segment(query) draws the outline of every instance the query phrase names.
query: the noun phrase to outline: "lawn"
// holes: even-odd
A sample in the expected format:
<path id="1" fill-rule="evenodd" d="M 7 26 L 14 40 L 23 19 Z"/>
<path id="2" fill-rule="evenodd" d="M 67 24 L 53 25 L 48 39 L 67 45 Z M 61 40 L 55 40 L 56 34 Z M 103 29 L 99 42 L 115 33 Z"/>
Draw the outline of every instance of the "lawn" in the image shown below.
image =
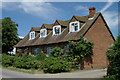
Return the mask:
<path id="1" fill-rule="evenodd" d="M 36 69 L 38 70 L 34 69 L 23 69 L 12 67 L 3 67 L 1 68 L 11 70 L 15 71 L 27 73 L 32 74 L 38 74 L 45 73 L 40 69 Z"/>

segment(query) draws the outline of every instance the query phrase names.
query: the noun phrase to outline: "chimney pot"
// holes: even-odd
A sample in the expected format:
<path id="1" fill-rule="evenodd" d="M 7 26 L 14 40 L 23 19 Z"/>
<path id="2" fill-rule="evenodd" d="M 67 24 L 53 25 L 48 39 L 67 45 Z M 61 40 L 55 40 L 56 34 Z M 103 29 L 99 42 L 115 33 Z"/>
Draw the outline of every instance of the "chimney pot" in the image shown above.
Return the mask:
<path id="1" fill-rule="evenodd" d="M 94 15 L 96 12 L 96 8 L 95 7 L 91 7 L 90 9 L 89 7 L 89 18 L 95 17 L 94 16 Z"/>

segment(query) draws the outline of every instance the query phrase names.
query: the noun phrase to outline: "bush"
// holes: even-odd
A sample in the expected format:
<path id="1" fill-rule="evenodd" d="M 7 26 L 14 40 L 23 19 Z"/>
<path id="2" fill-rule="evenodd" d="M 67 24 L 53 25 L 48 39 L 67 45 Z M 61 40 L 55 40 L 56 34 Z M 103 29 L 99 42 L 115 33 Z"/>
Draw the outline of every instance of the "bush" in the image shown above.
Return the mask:
<path id="1" fill-rule="evenodd" d="M 52 49 L 50 53 L 53 57 L 58 57 L 62 55 L 63 55 L 63 50 L 61 48 L 57 47 L 56 47 Z"/>
<path id="2" fill-rule="evenodd" d="M 46 61 L 43 61 L 41 65 L 43 70 L 44 70 L 44 72 L 54 73 L 63 72 L 67 72 L 71 70 L 71 66 L 69 62 L 68 62 L 64 59 L 60 57 L 49 57 L 44 60 Z"/>
<path id="3" fill-rule="evenodd" d="M 80 67 L 80 62 L 82 62 L 82 61 L 85 57 L 86 56 L 91 56 L 92 54 L 93 43 L 89 41 L 87 41 L 83 38 L 85 37 L 80 37 L 79 41 L 77 40 L 75 40 L 69 41 L 70 52 L 71 52 L 73 60 L 72 63 L 73 63 L 73 67 L 78 68 Z"/>
<path id="4" fill-rule="evenodd" d="M 15 56 L 5 55 L 7 54 L 2 54 L 2 65 L 6 67 L 10 66 L 14 66 L 13 65 L 16 60 L 16 57 Z"/>
<path id="5" fill-rule="evenodd" d="M 35 58 L 36 60 L 40 60 L 40 61 L 45 59 L 46 57 L 45 53 L 39 53 Z"/>
<path id="6" fill-rule="evenodd" d="M 107 77 L 110 78 L 114 78 L 114 80 L 119 80 L 120 78 L 120 34 L 114 43 L 113 46 L 111 46 L 107 52 L 107 56 L 110 62 L 108 68 L 107 73 Z"/>
<path id="7" fill-rule="evenodd" d="M 25 56 L 17 58 L 14 64 L 14 67 L 20 68 L 29 69 L 33 68 L 37 69 L 41 66 L 38 65 L 40 65 L 40 61 L 36 60 L 35 57 L 29 56 L 30 55 L 25 55 Z"/>

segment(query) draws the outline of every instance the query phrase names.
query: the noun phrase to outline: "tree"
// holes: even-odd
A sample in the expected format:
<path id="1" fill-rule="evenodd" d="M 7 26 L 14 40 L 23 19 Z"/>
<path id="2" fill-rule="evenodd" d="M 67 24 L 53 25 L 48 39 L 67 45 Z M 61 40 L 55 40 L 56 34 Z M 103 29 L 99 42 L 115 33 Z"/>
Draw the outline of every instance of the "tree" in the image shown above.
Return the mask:
<path id="1" fill-rule="evenodd" d="M 13 21 L 12 21 L 10 17 L 5 17 L 7 18 L 2 19 L 2 51 L 3 53 L 7 53 L 8 51 L 12 51 L 13 47 L 20 39 L 18 38 L 17 29 L 18 24 L 17 24 Z"/>
<path id="2" fill-rule="evenodd" d="M 109 64 L 107 72 L 107 77 L 110 78 L 114 79 L 115 80 L 119 80 L 120 78 L 120 35 L 119 35 L 114 43 L 109 49 L 107 52 L 107 56 L 108 58 L 110 63 Z"/>

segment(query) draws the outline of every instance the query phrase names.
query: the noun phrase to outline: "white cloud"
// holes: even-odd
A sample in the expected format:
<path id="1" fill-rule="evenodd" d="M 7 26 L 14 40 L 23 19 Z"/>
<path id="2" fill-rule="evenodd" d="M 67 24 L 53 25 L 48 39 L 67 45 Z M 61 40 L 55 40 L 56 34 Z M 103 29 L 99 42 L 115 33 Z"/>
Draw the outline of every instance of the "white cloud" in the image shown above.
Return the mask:
<path id="1" fill-rule="evenodd" d="M 9 2 L 2 2 L 2 6 L 0 8 L 8 10 L 14 10 L 18 9 L 18 7 L 19 3 Z"/>
<path id="2" fill-rule="evenodd" d="M 22 36 L 21 36 L 17 36 L 21 39 L 25 38 Z"/>
<path id="3" fill-rule="evenodd" d="M 74 9 L 77 11 L 82 12 L 79 14 L 84 15 L 88 15 L 88 13 L 89 7 L 78 5 L 79 6 L 75 6 Z"/>
<path id="4" fill-rule="evenodd" d="M 51 3 L 45 2 L 36 2 L 38 3 L 34 2 L 21 2 L 20 6 L 19 4 L 19 8 L 20 8 L 24 11 L 29 14 L 38 16 L 46 18 L 49 16 L 50 18 L 50 16 L 53 17 L 58 14 L 59 14 L 60 10 L 60 9 L 55 8 Z"/>
<path id="5" fill-rule="evenodd" d="M 75 10 L 79 11 L 77 10 L 83 10 L 81 11 L 85 10 L 84 11 L 88 10 L 88 7 L 86 7 L 79 5 L 80 6 L 76 6 L 75 9 Z"/>
<path id="6" fill-rule="evenodd" d="M 116 29 L 118 26 L 118 13 L 114 11 L 107 11 L 103 13 L 102 13 L 108 25 L 111 29 Z"/>
<path id="7" fill-rule="evenodd" d="M 2 9 L 11 10 L 15 10 L 20 9 L 26 13 L 32 15 L 44 18 L 45 19 L 49 19 L 49 20 L 56 17 L 60 17 L 60 15 L 58 14 L 62 13 L 62 10 L 53 6 L 51 3 L 47 2 L 26 2 L 22 1 L 20 2 L 3 2 L 2 7 Z"/>
<path id="8" fill-rule="evenodd" d="M 100 11 L 100 12 L 104 12 L 105 11 L 113 4 L 112 0 L 108 0 L 108 2 Z"/>
<path id="9" fill-rule="evenodd" d="M 111 7 L 113 3 L 112 0 L 108 0 L 107 4 L 99 11 L 102 12 L 103 15 L 108 25 L 111 29 L 116 29 L 118 26 L 118 12 L 116 11 L 107 11 L 107 9 Z"/>

